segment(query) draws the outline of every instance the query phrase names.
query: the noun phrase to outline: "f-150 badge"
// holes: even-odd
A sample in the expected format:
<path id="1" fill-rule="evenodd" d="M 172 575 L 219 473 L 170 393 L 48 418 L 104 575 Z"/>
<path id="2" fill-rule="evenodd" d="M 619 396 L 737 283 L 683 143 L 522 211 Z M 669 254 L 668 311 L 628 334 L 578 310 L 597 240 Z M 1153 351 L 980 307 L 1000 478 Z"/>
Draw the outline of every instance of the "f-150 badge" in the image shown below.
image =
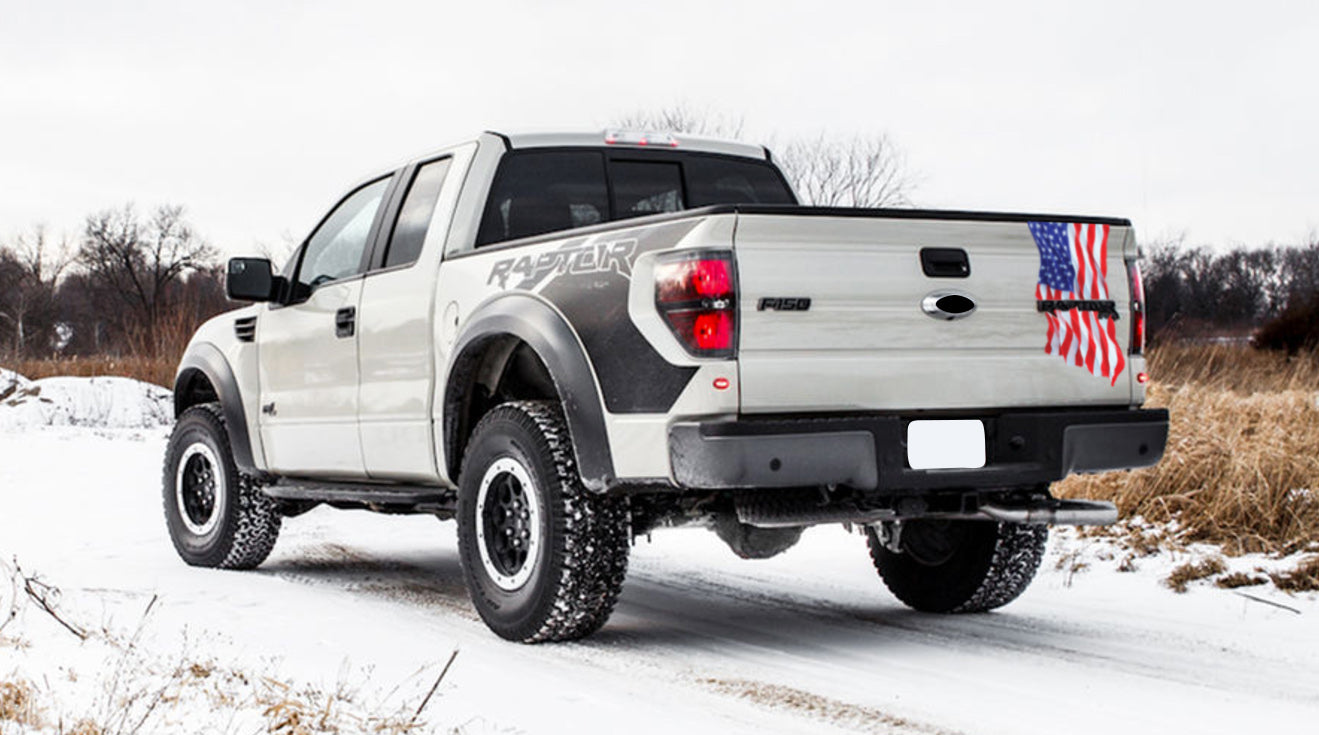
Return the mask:
<path id="1" fill-rule="evenodd" d="M 1125 358 L 1117 337 L 1116 325 L 1118 316 L 1115 302 L 1110 299 L 1106 281 L 1110 225 L 1089 223 L 1029 222 L 1028 227 L 1040 253 L 1040 267 L 1036 291 L 1037 309 L 1047 317 L 1046 353 L 1058 355 L 1070 364 L 1087 369 L 1092 375 L 1106 377 L 1114 386 L 1125 367 Z"/>

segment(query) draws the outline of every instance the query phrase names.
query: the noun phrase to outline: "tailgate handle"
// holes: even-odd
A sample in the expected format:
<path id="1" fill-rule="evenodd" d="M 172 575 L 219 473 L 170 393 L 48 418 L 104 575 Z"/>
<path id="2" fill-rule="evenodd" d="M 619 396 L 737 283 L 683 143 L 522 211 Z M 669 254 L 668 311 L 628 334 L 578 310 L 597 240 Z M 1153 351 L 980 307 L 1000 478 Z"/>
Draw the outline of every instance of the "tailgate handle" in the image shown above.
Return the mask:
<path id="1" fill-rule="evenodd" d="M 967 278 L 970 274 L 969 258 L 965 249 L 955 248 L 921 248 L 920 255 L 923 273 L 928 277 L 957 278 Z"/>

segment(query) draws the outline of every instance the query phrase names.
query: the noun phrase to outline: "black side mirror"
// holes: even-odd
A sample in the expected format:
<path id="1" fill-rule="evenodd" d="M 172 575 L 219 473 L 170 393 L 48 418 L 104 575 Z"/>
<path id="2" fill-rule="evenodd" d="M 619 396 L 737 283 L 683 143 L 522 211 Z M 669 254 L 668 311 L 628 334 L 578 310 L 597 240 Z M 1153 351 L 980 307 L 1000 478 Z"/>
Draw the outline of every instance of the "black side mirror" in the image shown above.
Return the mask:
<path id="1" fill-rule="evenodd" d="M 228 297 L 233 300 L 258 302 L 275 301 L 279 299 L 284 279 L 273 274 L 273 268 L 269 259 L 257 258 L 233 258 L 228 262 L 226 284 Z"/>

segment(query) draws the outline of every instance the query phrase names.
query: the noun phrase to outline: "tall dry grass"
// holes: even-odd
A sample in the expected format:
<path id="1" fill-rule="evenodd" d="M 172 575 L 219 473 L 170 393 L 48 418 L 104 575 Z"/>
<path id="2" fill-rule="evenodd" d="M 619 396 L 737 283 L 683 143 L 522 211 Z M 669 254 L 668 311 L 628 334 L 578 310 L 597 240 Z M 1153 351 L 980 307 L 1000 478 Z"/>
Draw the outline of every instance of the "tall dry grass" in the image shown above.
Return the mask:
<path id="1" fill-rule="evenodd" d="M 129 332 L 126 340 L 128 345 L 124 355 L 100 355 L 18 360 L 6 362 L 4 366 L 32 380 L 60 376 L 94 377 L 103 376 L 121 376 L 155 384 L 172 389 L 176 368 L 192 335 L 205 317 L 186 311 L 177 311 L 162 318 L 153 329 L 138 328 Z"/>
<path id="2" fill-rule="evenodd" d="M 1218 544 L 1229 554 L 1254 552 L 1285 553 L 1319 549 L 1319 354 L 1306 354 L 1293 358 L 1240 346 L 1163 345 L 1150 354 L 1151 389 L 1147 406 L 1169 408 L 1171 423 L 1167 451 L 1159 465 L 1145 470 L 1068 478 L 1054 489 L 1061 496 L 1114 500 L 1124 518 L 1139 514 L 1150 521 L 1178 523 L 1183 541 L 1200 541 Z"/>
<path id="3" fill-rule="evenodd" d="M 152 357 L 130 356 L 123 357 L 101 356 L 91 356 L 18 361 L 4 366 L 32 380 L 49 377 L 66 376 L 91 377 L 108 376 L 121 376 L 155 384 L 172 389 L 174 376 L 179 358 L 168 356 Z"/>

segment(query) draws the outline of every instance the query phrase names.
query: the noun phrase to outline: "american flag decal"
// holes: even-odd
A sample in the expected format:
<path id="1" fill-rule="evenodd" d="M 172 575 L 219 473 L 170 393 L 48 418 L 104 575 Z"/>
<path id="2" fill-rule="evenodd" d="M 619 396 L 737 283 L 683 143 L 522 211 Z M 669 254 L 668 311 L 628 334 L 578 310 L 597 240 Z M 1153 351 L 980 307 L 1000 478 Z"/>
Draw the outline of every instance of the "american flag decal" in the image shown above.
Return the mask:
<path id="1" fill-rule="evenodd" d="M 1092 375 L 1107 377 L 1113 386 L 1125 368 L 1125 359 L 1117 337 L 1116 311 L 1112 309 L 1106 281 L 1107 276 L 1109 225 L 1089 223 L 1030 222 L 1028 226 L 1040 253 L 1040 267 L 1036 293 L 1037 303 L 1047 318 L 1048 329 L 1045 353 L 1059 355 L 1070 364 L 1087 369 Z M 1109 310 L 1095 308 L 1094 302 L 1108 302 Z M 1069 304 L 1065 302 L 1091 302 Z"/>

